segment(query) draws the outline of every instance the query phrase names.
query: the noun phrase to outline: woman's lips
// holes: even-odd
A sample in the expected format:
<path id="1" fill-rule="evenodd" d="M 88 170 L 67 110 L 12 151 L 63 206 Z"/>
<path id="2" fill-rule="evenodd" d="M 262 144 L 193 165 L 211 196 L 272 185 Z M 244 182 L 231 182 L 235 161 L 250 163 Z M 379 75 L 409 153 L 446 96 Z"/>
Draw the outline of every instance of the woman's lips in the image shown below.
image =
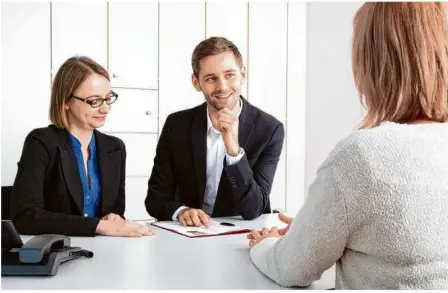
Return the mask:
<path id="1" fill-rule="evenodd" d="M 106 118 L 106 116 L 102 116 L 100 117 L 94 117 L 94 119 L 101 120 L 105 120 Z"/>

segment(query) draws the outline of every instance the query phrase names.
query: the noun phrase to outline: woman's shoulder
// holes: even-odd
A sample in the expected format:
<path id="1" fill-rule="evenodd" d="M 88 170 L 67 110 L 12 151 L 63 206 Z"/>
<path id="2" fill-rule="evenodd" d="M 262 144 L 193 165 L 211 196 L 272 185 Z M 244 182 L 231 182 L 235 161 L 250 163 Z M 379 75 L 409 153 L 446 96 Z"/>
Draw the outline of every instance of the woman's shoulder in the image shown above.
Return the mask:
<path id="1" fill-rule="evenodd" d="M 59 128 L 53 125 L 50 125 L 46 127 L 36 128 L 29 132 L 27 136 L 27 140 L 30 139 L 36 139 L 46 144 L 50 144 L 58 141 L 66 136 L 67 131 L 64 129 Z"/>
<path id="2" fill-rule="evenodd" d="M 394 130 L 384 126 L 380 126 L 375 128 L 356 130 L 351 133 L 339 141 L 333 149 L 328 157 L 322 166 L 325 167 L 331 164 L 344 163 L 344 164 L 348 161 L 355 165 L 359 163 L 367 158 L 371 157 L 372 153 L 385 151 L 392 143 L 391 137 L 393 134 Z"/>
<path id="3" fill-rule="evenodd" d="M 357 166 L 376 160 L 380 158 L 383 160 L 393 160 L 397 158 L 396 154 L 409 149 L 417 143 L 433 141 L 431 143 L 436 143 L 440 141 L 444 142 L 448 142 L 448 124 L 438 123 L 440 124 L 401 124 L 389 122 L 385 122 L 375 128 L 356 130 L 339 141 L 325 162 L 326 166 L 330 164 L 337 164 Z"/>

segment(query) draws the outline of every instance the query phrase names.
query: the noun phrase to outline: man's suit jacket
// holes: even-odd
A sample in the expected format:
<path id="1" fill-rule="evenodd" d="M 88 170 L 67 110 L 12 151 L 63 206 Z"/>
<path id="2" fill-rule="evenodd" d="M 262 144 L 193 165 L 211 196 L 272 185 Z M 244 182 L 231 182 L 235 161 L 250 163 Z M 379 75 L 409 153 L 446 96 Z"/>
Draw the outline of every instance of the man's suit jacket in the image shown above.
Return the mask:
<path id="1" fill-rule="evenodd" d="M 207 103 L 203 104 L 194 108 L 174 113 L 168 116 L 163 128 L 156 151 L 152 173 L 148 183 L 148 190 L 145 202 L 146 208 L 149 214 L 159 220 L 171 220 L 175 211 L 183 205 L 193 208 L 202 208 L 205 194 L 206 178 L 206 171 Z M 224 167 L 220 181 L 212 217 L 219 217 L 240 215 L 245 219 L 249 220 L 271 211 L 269 196 L 276 169 L 282 149 L 284 137 L 284 128 L 282 123 L 270 115 L 255 107 L 242 98 L 243 106 L 239 119 L 239 143 L 246 153 L 236 165 L 227 166 L 224 159 Z"/>
<path id="2" fill-rule="evenodd" d="M 42 234 L 51 233 L 78 236 L 94 236 L 100 218 L 84 217 L 83 212 L 84 195 L 76 159 L 74 154 L 69 132 L 51 125 L 49 127 L 36 129 L 29 133 L 25 141 L 11 197 L 11 218 L 20 234 Z M 115 213 L 123 216 L 125 209 L 125 166 L 126 152 L 124 143 L 118 138 L 103 134 L 95 130 L 98 161 L 100 174 L 101 188 L 99 215 L 103 216 L 109 213 Z"/>

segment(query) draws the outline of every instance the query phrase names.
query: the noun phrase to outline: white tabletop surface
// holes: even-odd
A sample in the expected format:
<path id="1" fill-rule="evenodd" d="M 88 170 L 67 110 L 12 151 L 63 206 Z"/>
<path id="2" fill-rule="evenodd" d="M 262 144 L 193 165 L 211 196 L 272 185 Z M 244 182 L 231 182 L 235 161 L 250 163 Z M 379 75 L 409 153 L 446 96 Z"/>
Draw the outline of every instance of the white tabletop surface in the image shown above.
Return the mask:
<path id="1" fill-rule="evenodd" d="M 105 237 L 101 236 L 91 237 L 71 237 L 71 246 L 78 246 L 94 252 L 94 257 L 90 259 L 82 258 L 62 264 L 56 276 L 42 277 L 1 277 L 1 289 L 131 289 L 187 289 L 191 290 L 204 289 L 286 289 L 273 282 L 256 268 L 250 260 L 248 241 L 245 234 L 232 235 L 197 238 L 189 238 L 152 226 L 157 236 L 136 238 Z M 238 226 L 257 229 L 267 226 L 284 226 L 279 221 L 276 214 L 266 214 L 253 221 L 244 221 L 239 219 L 222 218 L 213 220 L 231 222 Z M 335 271 L 334 266 L 323 274 L 322 278 L 307 289 L 325 289 L 334 288 L 335 278 Z M 24 242 L 28 240 L 30 236 L 21 236 Z"/>

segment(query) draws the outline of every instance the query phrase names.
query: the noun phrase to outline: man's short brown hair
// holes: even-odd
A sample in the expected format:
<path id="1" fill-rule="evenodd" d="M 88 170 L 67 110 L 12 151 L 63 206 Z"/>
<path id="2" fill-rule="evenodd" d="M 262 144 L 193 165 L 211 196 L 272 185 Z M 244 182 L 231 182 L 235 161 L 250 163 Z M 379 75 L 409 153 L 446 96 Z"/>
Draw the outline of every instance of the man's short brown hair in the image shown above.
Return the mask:
<path id="1" fill-rule="evenodd" d="M 237 60 L 241 67 L 243 66 L 243 62 L 241 54 L 235 44 L 223 37 L 211 37 L 205 40 L 204 40 L 197 45 L 192 55 L 192 67 L 194 75 L 197 77 L 199 76 L 200 68 L 200 61 L 204 58 L 208 56 L 215 55 L 226 52 L 232 52 L 235 56 Z"/>

